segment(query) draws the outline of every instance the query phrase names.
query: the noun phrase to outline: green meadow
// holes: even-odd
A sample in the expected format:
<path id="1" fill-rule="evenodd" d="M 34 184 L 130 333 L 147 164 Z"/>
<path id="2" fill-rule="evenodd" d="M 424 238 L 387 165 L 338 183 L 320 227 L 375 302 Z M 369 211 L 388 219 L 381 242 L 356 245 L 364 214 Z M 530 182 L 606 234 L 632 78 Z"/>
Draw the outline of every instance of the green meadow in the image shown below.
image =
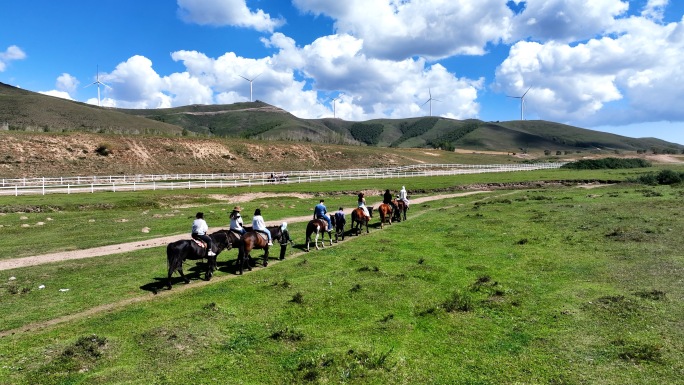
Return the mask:
<path id="1" fill-rule="evenodd" d="M 508 184 L 484 193 L 412 204 L 407 221 L 380 228 L 377 216 L 371 222 L 371 233 L 348 238 L 323 250 L 303 252 L 304 223 L 289 224 L 295 243 L 285 258 L 237 277 L 234 270 L 235 249 L 219 254 L 219 270 L 211 281 L 204 281 L 202 261 L 187 261 L 191 284 L 184 285 L 176 275 L 173 290 L 160 290 L 166 267 L 164 247 L 0 271 L 0 384 L 619 384 L 676 384 L 684 374 L 684 254 L 680 243 L 684 228 L 683 186 L 650 186 L 623 182 L 653 169 L 576 171 L 565 170 L 270 186 L 258 189 L 200 190 L 0 198 L 0 255 L 2 259 L 113 244 L 187 232 L 194 212 L 205 211 L 210 227 L 226 226 L 232 197 L 261 191 L 283 194 L 241 203 L 248 218 L 255 207 L 261 207 L 267 220 L 307 215 L 320 198 L 325 198 L 329 209 L 354 206 L 354 191 L 394 189 L 406 185 L 414 198 L 483 188 L 491 183 Z M 596 180 L 619 182 L 583 188 L 577 184 Z M 566 183 L 535 185 L 539 181 L 562 181 Z"/>

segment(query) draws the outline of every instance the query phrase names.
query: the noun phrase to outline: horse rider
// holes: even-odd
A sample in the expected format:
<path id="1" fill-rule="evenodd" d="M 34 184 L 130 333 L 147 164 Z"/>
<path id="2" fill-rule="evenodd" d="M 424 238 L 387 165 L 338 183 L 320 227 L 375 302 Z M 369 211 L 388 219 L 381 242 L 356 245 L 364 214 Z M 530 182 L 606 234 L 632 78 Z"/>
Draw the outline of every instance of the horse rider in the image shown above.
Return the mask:
<path id="1" fill-rule="evenodd" d="M 253 230 L 262 232 L 266 234 L 268 238 L 268 246 L 272 246 L 273 244 L 270 230 L 266 226 L 264 220 L 261 214 L 261 209 L 257 208 L 254 213 L 252 224 Z"/>
<path id="2" fill-rule="evenodd" d="M 407 210 L 409 207 L 409 202 L 407 196 L 407 192 L 404 185 L 402 187 L 399 193 L 399 199 L 403 201 L 405 203 Z"/>
<path id="3" fill-rule="evenodd" d="M 208 230 L 208 226 L 204 218 L 203 212 L 198 212 L 196 215 L 196 219 L 193 221 L 191 233 L 191 237 L 196 240 L 204 241 L 207 245 L 207 256 L 217 256 L 212 250 L 212 241 L 210 237 L 206 234 Z"/>
<path id="4" fill-rule="evenodd" d="M 332 231 L 332 225 L 330 217 L 327 215 L 327 209 L 325 205 L 324 204 L 324 199 L 321 199 L 319 203 L 315 206 L 314 210 L 313 219 L 317 219 L 321 218 L 326 220 L 328 224 L 327 231 Z"/>
<path id="5" fill-rule="evenodd" d="M 230 214 L 230 230 L 240 234 L 245 234 L 246 230 L 244 229 L 244 225 L 243 220 L 240 213 L 242 208 L 239 206 L 235 206 Z"/>
<path id="6" fill-rule="evenodd" d="M 389 204 L 392 208 L 393 212 L 396 212 L 398 209 L 395 203 L 394 203 L 392 194 L 391 194 L 389 189 L 386 189 L 386 190 L 383 196 L 383 203 L 385 204 Z"/>
<path id="7" fill-rule="evenodd" d="M 363 209 L 364 215 L 368 218 L 370 218 L 370 214 L 366 206 L 366 203 L 363 191 L 358 194 L 358 207 Z"/>

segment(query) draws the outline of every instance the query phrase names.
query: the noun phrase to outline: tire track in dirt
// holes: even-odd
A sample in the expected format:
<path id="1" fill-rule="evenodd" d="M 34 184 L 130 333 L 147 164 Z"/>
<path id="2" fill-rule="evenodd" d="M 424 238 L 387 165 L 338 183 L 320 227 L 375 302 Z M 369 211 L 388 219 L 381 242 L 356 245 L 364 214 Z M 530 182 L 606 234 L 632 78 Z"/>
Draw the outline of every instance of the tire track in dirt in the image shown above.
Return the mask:
<path id="1" fill-rule="evenodd" d="M 164 246 L 175 241 L 188 238 L 187 233 L 173 235 L 141 241 L 130 242 L 87 249 L 59 252 L 41 255 L 4 260 L 0 261 L 0 271 L 39 265 L 49 263 L 88 258 L 123 253 L 150 248 Z M 418 204 L 430 201 L 459 197 L 488 192 L 489 191 L 471 191 L 467 192 L 421 197 L 410 200 L 412 204 Z M 269 226 L 279 225 L 283 222 L 291 223 L 304 222 L 308 221 L 312 218 L 311 214 L 308 215 L 285 218 L 273 221 L 268 221 L 265 223 Z M 221 230 L 221 227 L 209 228 L 210 232 Z M 376 206 L 382 202 L 378 202 L 373 205 Z"/>
<path id="2" fill-rule="evenodd" d="M 37 331 L 68 322 L 89 317 L 106 312 L 110 312 L 127 306 L 133 304 L 145 302 L 188 290 L 192 290 L 199 289 L 208 285 L 222 282 L 240 277 L 240 275 L 231 274 L 233 275 L 214 276 L 211 281 L 192 281 L 192 285 L 176 285 L 173 290 L 164 290 L 156 291 L 148 295 L 140 296 L 97 306 L 77 313 L 71 314 L 48 320 L 31 323 L 14 329 L 0 331 L 0 338 L 33 331 Z M 411 204 L 418 204 L 431 201 L 471 195 L 483 193 L 491 191 L 474 191 L 470 192 L 423 197 L 411 200 Z M 311 253 L 303 251 L 288 255 L 285 260 L 273 260 L 269 261 L 269 266 L 297 258 Z M 307 221 L 312 217 L 308 214 L 307 216 L 295 217 L 289 218 L 292 222 L 301 221 Z M 113 245 L 113 247 L 118 247 L 116 254 L 125 245 L 137 244 L 143 242 L 132 242 L 127 244 Z M 428 210 L 421 210 L 411 217 L 413 219 L 430 211 Z M 150 240 L 155 242 L 170 239 L 176 236 L 172 236 Z M 252 271 L 258 271 L 265 268 L 261 266 L 255 266 Z M 358 239 L 363 239 L 363 237 L 349 237 L 347 241 Z M 510 192 L 502 195 L 508 195 L 512 192 Z M 89 258 L 86 255 L 82 258 Z M 335 247 L 335 245 L 327 247 Z M 179 236 L 185 236 L 185 234 Z"/>

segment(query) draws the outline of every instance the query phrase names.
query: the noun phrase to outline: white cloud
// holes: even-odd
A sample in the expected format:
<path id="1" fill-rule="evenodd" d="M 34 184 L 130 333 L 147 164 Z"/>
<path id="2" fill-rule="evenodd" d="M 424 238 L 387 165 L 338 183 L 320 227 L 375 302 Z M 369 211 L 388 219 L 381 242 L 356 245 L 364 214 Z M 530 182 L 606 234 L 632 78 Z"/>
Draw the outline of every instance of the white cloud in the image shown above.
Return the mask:
<path id="1" fill-rule="evenodd" d="M 670 0 L 648 0 L 641 13 L 645 17 L 657 21 L 661 21 L 664 16 L 664 12 Z"/>
<path id="2" fill-rule="evenodd" d="M 502 0 L 479 0 L 476 5 L 470 0 L 377 0 L 373 1 L 361 0 L 293 0 L 293 4 L 302 11 L 318 15 L 326 15 L 334 19 L 337 33 L 351 35 L 363 40 L 364 53 L 371 57 L 400 60 L 408 57 L 419 56 L 433 59 L 447 57 L 459 54 L 478 55 L 484 54 L 487 43 L 508 39 L 510 32 L 512 12 Z"/>
<path id="3" fill-rule="evenodd" d="M 251 28 L 261 31 L 271 32 L 276 28 L 284 24 L 284 20 L 280 19 L 275 19 L 260 9 L 253 12 L 247 6 L 245 0 L 176 0 L 179 7 L 179 14 L 182 19 L 187 22 L 203 25 L 226 26 L 233 26 Z"/>
<path id="4" fill-rule="evenodd" d="M 74 100 L 70 94 L 68 92 L 64 91 L 55 90 L 52 90 L 48 91 L 39 91 L 40 94 L 42 94 L 69 100 Z M 97 104 L 97 100 L 95 98 L 95 104 Z"/>
<path id="5" fill-rule="evenodd" d="M 15 45 L 11 45 L 4 52 L 0 52 L 0 72 L 4 72 L 8 64 L 12 61 L 25 59 L 26 55 L 22 49 Z"/>
<path id="6" fill-rule="evenodd" d="M 527 108 L 545 119 L 588 125 L 603 125 L 665 120 L 684 120 L 684 111 L 677 104 L 684 96 L 684 90 L 679 86 L 684 80 L 684 27 L 682 22 L 661 25 L 640 16 L 618 20 L 610 31 L 613 35 L 591 40 L 581 44 L 570 45 L 553 42 L 544 43 L 518 42 L 512 46 L 508 57 L 497 69 L 495 87 L 509 94 L 518 94 L 529 86 L 533 87 L 527 97 Z"/>
<path id="7" fill-rule="evenodd" d="M 58 77 L 56 82 L 56 86 L 57 90 L 65 92 L 69 94 L 69 95 L 73 95 L 76 91 L 80 82 L 73 76 L 67 73 L 64 73 Z"/>
<path id="8" fill-rule="evenodd" d="M 625 0 L 519 0 L 515 2 L 524 5 L 524 10 L 513 18 L 513 30 L 511 42 L 530 37 L 535 40 L 544 41 L 556 41 L 566 42 L 582 40 L 594 37 L 611 28 L 614 24 L 615 18 L 625 14 L 629 7 L 629 2 Z"/>

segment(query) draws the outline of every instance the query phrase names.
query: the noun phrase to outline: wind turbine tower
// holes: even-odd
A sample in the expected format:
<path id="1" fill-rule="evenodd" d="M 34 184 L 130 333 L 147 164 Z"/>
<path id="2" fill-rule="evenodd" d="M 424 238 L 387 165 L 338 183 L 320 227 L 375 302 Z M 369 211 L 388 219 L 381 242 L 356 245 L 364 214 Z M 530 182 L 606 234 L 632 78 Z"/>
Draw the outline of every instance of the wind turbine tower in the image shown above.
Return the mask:
<path id="1" fill-rule="evenodd" d="M 520 99 L 520 120 L 524 120 L 524 102 L 526 94 L 528 93 L 531 88 L 532 87 L 529 87 L 522 96 L 512 96 L 508 95 L 508 97 Z"/>
<path id="2" fill-rule="evenodd" d="M 241 75 L 237 75 L 244 79 L 250 82 L 250 102 L 254 101 L 253 100 L 252 98 L 253 92 L 253 81 L 261 75 L 263 73 L 260 73 L 260 74 L 251 79 L 248 78 Z"/>
<path id="3" fill-rule="evenodd" d="M 103 87 L 111 88 L 111 87 L 104 83 L 100 81 L 99 80 L 99 64 L 97 67 L 96 77 L 96 81 L 85 86 L 86 87 L 90 86 L 91 85 L 95 85 L 97 86 L 98 96 L 98 106 L 102 106 L 101 105 L 100 86 L 105 86 Z"/>
<path id="4" fill-rule="evenodd" d="M 432 101 L 441 101 L 437 99 L 434 99 L 431 95 L 431 91 L 429 87 L 429 98 L 426 102 L 421 105 L 421 107 L 428 103 L 429 103 L 429 109 L 430 111 L 429 116 L 432 116 Z"/>
<path id="5" fill-rule="evenodd" d="M 333 102 L 333 106 L 334 118 L 336 118 L 336 109 L 335 104 L 337 99 L 338 101 L 340 98 L 344 93 L 340 93 L 336 98 L 331 98 L 332 102 Z"/>

